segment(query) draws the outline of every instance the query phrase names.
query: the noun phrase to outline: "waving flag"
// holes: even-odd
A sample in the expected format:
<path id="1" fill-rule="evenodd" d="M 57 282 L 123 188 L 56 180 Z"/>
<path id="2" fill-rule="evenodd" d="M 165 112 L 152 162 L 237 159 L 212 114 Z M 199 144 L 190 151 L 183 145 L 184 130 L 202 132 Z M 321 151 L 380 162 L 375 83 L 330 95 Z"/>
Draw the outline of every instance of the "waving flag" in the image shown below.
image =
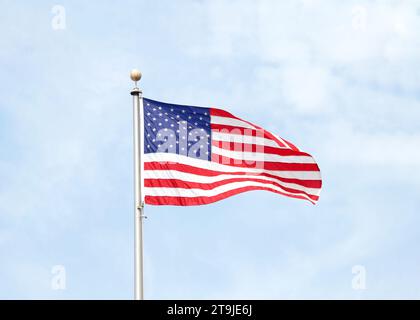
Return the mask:
<path id="1" fill-rule="evenodd" d="M 164 103 L 144 98 L 143 103 L 144 135 L 143 139 L 144 151 L 142 158 L 144 165 L 142 175 L 144 180 L 143 191 L 145 203 L 153 205 L 176 205 L 185 206 L 209 204 L 246 191 L 257 190 L 265 190 L 291 197 L 308 200 L 314 204 L 318 201 L 322 183 L 319 168 L 312 156 L 300 150 L 289 142 L 247 121 L 241 119 L 221 109 L 186 106 Z"/>

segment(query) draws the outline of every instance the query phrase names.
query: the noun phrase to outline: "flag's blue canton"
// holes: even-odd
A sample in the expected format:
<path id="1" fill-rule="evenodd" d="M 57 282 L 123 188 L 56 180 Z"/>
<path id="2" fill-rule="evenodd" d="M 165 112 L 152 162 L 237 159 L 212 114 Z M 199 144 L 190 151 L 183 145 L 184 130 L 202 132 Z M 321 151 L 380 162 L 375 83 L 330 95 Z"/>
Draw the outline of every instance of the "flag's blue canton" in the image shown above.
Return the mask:
<path id="1" fill-rule="evenodd" d="M 184 155 L 210 161 L 211 157 L 211 139 L 210 116 L 210 109 L 206 108 L 171 104 L 164 103 L 144 98 L 143 100 L 144 112 L 144 153 L 166 152 Z"/>

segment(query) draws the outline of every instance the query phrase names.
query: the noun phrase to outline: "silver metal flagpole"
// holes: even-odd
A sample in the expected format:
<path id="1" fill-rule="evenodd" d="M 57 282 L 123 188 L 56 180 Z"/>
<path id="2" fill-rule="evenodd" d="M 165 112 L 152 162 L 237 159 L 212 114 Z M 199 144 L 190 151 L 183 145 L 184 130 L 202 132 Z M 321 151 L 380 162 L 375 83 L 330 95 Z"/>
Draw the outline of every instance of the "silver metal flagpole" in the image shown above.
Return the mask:
<path id="1" fill-rule="evenodd" d="M 141 148 L 141 131 L 142 129 L 140 116 L 142 114 L 140 110 L 143 108 L 143 104 L 142 91 L 137 87 L 137 83 L 141 78 L 142 75 L 140 71 L 133 69 L 130 75 L 131 79 L 135 82 L 135 86 L 130 93 L 133 97 L 133 111 L 134 155 L 134 176 L 135 208 L 135 250 L 134 254 L 135 262 L 135 273 L 134 277 L 135 281 L 134 290 L 134 296 L 135 300 L 144 300 L 143 281 L 143 237 L 142 233 L 143 221 L 143 213 L 144 205 L 141 196 Z"/>

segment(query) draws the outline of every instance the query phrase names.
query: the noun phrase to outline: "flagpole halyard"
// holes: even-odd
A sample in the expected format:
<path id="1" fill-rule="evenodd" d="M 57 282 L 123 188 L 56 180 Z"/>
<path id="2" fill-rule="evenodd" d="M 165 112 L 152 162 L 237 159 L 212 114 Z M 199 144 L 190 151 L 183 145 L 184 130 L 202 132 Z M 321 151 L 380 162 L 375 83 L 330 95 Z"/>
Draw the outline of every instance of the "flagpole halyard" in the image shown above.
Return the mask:
<path id="1" fill-rule="evenodd" d="M 144 213 L 143 215 L 144 206 L 141 195 L 141 129 L 142 131 L 141 122 L 141 109 L 143 105 L 142 91 L 137 87 L 137 83 L 141 78 L 142 75 L 139 70 L 133 69 L 130 74 L 130 78 L 135 82 L 135 86 L 130 93 L 133 97 L 133 121 L 134 163 L 134 189 L 135 211 L 134 221 L 135 229 L 135 245 L 134 260 L 135 258 L 134 268 L 135 272 L 134 277 L 135 281 L 134 288 L 134 296 L 135 300 L 144 300 L 143 279 L 143 223 Z"/>

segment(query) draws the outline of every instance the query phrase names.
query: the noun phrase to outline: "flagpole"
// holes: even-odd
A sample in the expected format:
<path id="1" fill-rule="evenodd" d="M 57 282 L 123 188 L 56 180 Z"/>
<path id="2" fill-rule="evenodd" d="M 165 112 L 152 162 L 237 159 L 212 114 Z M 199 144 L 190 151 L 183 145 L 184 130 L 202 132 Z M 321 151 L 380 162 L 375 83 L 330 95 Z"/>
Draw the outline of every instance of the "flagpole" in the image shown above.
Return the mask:
<path id="1" fill-rule="evenodd" d="M 135 245 L 134 260 L 135 258 L 134 268 L 135 272 L 134 277 L 135 284 L 134 285 L 134 300 L 144 300 L 143 281 L 143 237 L 142 233 L 143 221 L 143 204 L 141 196 L 141 136 L 141 110 L 143 107 L 142 91 L 137 87 L 137 83 L 141 78 L 142 75 L 139 70 L 133 69 L 130 74 L 131 80 L 135 81 L 135 86 L 130 93 L 133 97 L 133 130 L 134 138 L 133 137 L 134 144 L 134 185 L 135 213 L 134 217 L 135 233 Z"/>

